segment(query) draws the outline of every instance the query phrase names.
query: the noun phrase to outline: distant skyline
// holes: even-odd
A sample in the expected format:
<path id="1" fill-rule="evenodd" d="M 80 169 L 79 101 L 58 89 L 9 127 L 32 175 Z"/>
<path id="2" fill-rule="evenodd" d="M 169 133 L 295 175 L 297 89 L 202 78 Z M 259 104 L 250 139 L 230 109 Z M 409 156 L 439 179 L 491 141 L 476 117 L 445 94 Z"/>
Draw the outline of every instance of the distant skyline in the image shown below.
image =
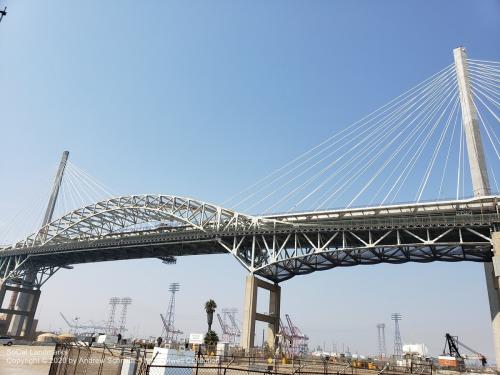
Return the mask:
<path id="1" fill-rule="evenodd" d="M 463 44 L 473 58 L 500 61 L 500 2 L 493 0 L 477 2 L 448 0 L 429 4 L 418 1 L 316 1 L 224 1 L 210 2 L 152 1 L 145 3 L 88 1 L 84 3 L 19 1 L 3 1 L 10 11 L 0 25 L 0 120 L 2 155 L 0 162 L 0 233 L 19 217 L 21 221 L 15 229 L 27 235 L 28 227 L 43 212 L 54 171 L 63 150 L 70 150 L 70 161 L 113 189 L 116 194 L 160 193 L 182 195 L 221 205 L 225 200 L 453 62 L 452 49 Z M 377 323 L 385 323 L 388 352 L 393 351 L 393 311 L 402 313 L 401 332 L 404 343 L 425 343 L 433 356 L 441 353 L 447 331 L 493 360 L 491 324 L 482 263 L 436 263 L 426 264 L 383 265 L 334 269 L 293 278 L 282 284 L 282 309 L 311 338 L 309 346 L 344 347 L 361 354 L 377 353 Z M 70 318 L 78 316 L 83 320 L 106 320 L 110 296 L 132 297 L 127 324 L 129 331 L 145 336 L 159 336 L 162 327 L 159 315 L 167 310 L 169 283 L 178 282 L 176 326 L 187 334 L 206 330 L 203 302 L 212 297 L 220 308 L 237 307 L 241 317 L 246 272 L 230 255 L 179 257 L 176 265 L 166 265 L 155 259 L 76 265 L 73 270 L 60 270 L 43 288 L 37 315 L 40 329 L 66 329 L 59 312 Z M 260 343 L 262 326 L 257 327 L 256 342 Z"/>

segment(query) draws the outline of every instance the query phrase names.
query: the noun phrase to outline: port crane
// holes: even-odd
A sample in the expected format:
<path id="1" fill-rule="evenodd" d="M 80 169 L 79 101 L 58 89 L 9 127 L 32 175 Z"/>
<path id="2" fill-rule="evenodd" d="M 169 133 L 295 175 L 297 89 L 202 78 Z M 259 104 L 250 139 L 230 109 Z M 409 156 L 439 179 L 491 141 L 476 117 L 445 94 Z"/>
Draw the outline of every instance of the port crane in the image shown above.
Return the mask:
<path id="1" fill-rule="evenodd" d="M 293 323 L 289 315 L 290 314 L 285 314 L 286 326 L 280 318 L 280 332 L 278 336 L 281 338 L 281 345 L 284 351 L 286 356 L 293 356 L 303 354 L 307 352 L 308 336 L 302 333 L 300 329 Z"/>
<path id="2" fill-rule="evenodd" d="M 165 343 L 178 342 L 179 340 L 179 336 L 184 333 L 183 332 L 174 328 L 174 327 L 168 324 L 163 314 L 160 314 L 160 318 L 161 318 L 165 333 Z"/>
<path id="3" fill-rule="evenodd" d="M 292 346 L 294 354 L 302 354 L 307 353 L 307 348 L 308 336 L 303 334 L 299 328 L 295 325 L 293 323 L 289 315 L 290 314 L 285 314 L 285 315 L 291 336 L 292 340 Z"/>
<path id="4" fill-rule="evenodd" d="M 241 336 L 241 332 L 239 326 L 239 325 L 236 321 L 235 315 L 237 310 L 233 309 L 222 309 L 222 316 L 217 312 L 217 317 L 223 333 L 223 340 L 232 344 L 236 344 L 237 338 Z"/>
<path id="5" fill-rule="evenodd" d="M 487 360 L 485 356 L 479 352 L 471 348 L 460 341 L 459 341 L 457 336 L 453 336 L 446 332 L 445 339 L 445 346 L 443 351 L 443 355 L 447 354 L 460 360 L 463 362 L 464 359 L 475 359 L 480 361 L 483 368 L 487 364 Z M 460 352 L 459 347 L 469 351 L 474 355 L 467 355 L 463 356 Z"/>
<path id="6" fill-rule="evenodd" d="M 95 324 L 91 321 L 87 324 L 78 325 L 78 321 L 81 319 L 78 316 L 73 319 L 74 323 L 72 323 L 64 316 L 62 312 L 59 313 L 59 314 L 73 332 L 73 333 L 78 334 L 80 330 L 90 331 L 92 332 L 101 331 L 105 331 L 106 327 L 102 325 Z"/>

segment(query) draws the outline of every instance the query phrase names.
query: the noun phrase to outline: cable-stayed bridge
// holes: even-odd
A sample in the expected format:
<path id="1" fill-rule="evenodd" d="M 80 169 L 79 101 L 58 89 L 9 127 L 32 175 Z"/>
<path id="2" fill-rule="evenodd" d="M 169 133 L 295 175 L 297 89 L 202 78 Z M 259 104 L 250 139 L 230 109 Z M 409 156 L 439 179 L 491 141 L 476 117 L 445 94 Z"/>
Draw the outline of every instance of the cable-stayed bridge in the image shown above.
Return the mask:
<path id="1" fill-rule="evenodd" d="M 497 288 L 500 269 L 494 269 L 500 249 L 500 198 L 496 175 L 500 164 L 498 124 L 500 62 L 467 60 L 464 48 L 454 50 L 455 62 L 375 111 L 280 168 L 219 206 L 189 198 L 167 195 L 128 195 L 103 199 L 69 211 L 56 219 L 52 218 L 69 155 L 63 156 L 49 204 L 41 227 L 27 238 L 0 249 L 1 302 L 7 289 L 16 293 L 9 306 L 0 310 L 7 314 L 6 329 L 17 337 L 29 336 L 41 286 L 58 270 L 75 264 L 126 259 L 157 258 L 171 263 L 177 256 L 230 253 L 248 272 L 242 344 L 252 348 L 256 319 L 270 324 L 270 347 L 279 328 L 280 288 L 278 283 L 295 276 L 336 267 L 390 263 L 448 261 L 472 261 L 485 263 L 497 352 L 500 357 L 500 296 Z M 269 314 L 259 314 L 255 311 L 258 287 L 270 290 Z M 399 204 L 395 202 L 408 194 L 412 195 L 413 203 Z M 325 209 L 340 201 L 346 205 L 341 209 Z M 264 213 L 257 215 L 244 213 L 257 209 Z M 270 213 L 282 209 L 288 210 L 280 215 Z M 434 200 L 424 201 L 430 195 Z M 453 199 L 441 199 L 451 195 Z"/>

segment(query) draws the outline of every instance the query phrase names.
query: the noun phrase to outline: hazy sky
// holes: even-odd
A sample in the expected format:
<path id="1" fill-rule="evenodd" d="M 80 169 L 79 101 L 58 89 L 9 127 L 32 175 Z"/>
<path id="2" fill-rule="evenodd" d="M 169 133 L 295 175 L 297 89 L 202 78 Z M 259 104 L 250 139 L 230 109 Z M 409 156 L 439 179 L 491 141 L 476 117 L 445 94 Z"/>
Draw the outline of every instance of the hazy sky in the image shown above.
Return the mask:
<path id="1" fill-rule="evenodd" d="M 0 122 L 2 154 L 0 161 L 0 223 L 6 227 L 20 210 L 39 216 L 36 199 L 46 193 L 62 150 L 71 150 L 70 160 L 121 194 L 158 193 L 183 195 L 218 203 L 429 76 L 453 61 L 452 49 L 463 44 L 474 59 L 500 60 L 500 4 L 497 0 L 424 2 L 420 1 L 135 1 L 0 1 L 10 12 L 0 24 Z M 493 349 L 489 313 L 482 265 L 469 263 L 433 263 L 344 268 L 298 277 L 282 284 L 282 308 L 311 339 L 311 345 L 348 345 L 353 352 L 376 353 L 376 323 L 386 322 L 389 351 L 393 351 L 391 312 L 402 312 L 401 332 L 404 342 L 426 343 L 433 355 L 442 351 L 446 331 L 459 336 L 463 342 L 492 358 Z M 75 266 L 75 270 L 61 270 L 44 287 L 38 313 L 41 329 L 65 328 L 58 312 L 88 320 L 105 320 L 108 312 L 107 300 L 112 296 L 128 296 L 133 299 L 127 324 L 134 333 L 158 336 L 162 330 L 159 314 L 167 309 L 169 282 L 179 282 L 176 325 L 186 333 L 205 330 L 203 302 L 212 297 L 220 306 L 242 309 L 245 272 L 230 255 L 184 257 L 173 267 L 156 260 L 126 261 Z"/>

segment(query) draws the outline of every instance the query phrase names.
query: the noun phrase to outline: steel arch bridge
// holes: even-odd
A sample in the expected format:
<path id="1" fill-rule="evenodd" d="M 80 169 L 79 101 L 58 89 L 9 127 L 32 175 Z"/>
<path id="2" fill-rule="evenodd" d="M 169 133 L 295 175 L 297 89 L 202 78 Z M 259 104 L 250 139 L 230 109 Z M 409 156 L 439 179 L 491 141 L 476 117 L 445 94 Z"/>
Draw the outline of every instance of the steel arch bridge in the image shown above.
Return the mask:
<path id="1" fill-rule="evenodd" d="M 69 268 L 75 264 L 127 259 L 154 258 L 171 261 L 178 256 L 231 253 L 248 272 L 278 283 L 294 276 L 337 267 L 369 264 L 442 261 L 452 262 L 461 261 L 490 262 L 492 258 L 492 232 L 497 231 L 500 224 L 500 195 L 463 200 L 447 201 L 265 216 L 247 215 L 193 199 L 167 195 L 131 195 L 104 200 L 75 210 L 51 222 L 23 240 L 0 250 L 0 276 L 3 281 L 24 278 L 28 273 L 36 274 L 35 285 L 40 288 L 59 268 Z"/>

